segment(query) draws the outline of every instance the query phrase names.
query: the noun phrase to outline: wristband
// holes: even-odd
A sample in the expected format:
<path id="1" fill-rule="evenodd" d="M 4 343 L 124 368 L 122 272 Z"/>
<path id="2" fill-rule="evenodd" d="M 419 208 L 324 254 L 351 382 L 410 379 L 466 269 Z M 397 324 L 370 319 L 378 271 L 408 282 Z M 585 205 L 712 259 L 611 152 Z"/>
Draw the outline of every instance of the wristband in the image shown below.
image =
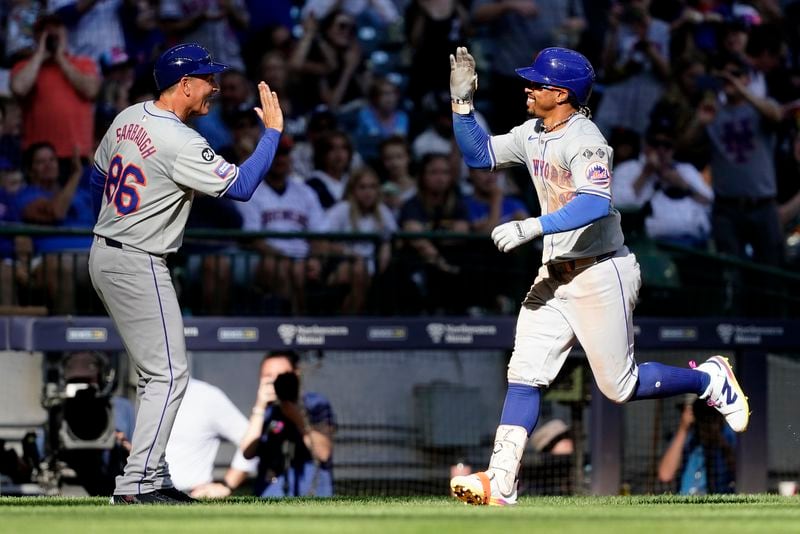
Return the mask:
<path id="1" fill-rule="evenodd" d="M 451 108 L 453 112 L 457 114 L 464 115 L 470 114 L 474 110 L 471 102 L 458 99 L 451 99 Z"/>

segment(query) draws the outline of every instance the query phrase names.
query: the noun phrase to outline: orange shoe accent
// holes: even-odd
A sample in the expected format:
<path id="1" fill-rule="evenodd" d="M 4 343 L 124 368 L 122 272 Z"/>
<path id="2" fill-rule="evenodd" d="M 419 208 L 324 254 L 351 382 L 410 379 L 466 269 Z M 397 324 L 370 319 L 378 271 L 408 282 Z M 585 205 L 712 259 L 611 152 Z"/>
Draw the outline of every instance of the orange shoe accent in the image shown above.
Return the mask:
<path id="1" fill-rule="evenodd" d="M 491 482 L 488 476 L 485 472 L 478 472 L 476 474 L 481 483 L 483 488 L 483 492 L 484 504 L 488 504 L 490 499 L 491 493 Z"/>

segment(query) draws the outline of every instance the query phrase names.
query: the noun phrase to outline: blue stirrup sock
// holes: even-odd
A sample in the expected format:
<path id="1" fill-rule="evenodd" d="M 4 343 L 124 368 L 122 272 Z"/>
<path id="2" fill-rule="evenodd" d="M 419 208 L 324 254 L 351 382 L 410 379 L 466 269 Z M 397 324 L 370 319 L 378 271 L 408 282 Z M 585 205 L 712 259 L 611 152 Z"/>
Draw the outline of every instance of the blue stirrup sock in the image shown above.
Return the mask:
<path id="1" fill-rule="evenodd" d="M 665 365 L 655 362 L 647 362 L 639 365 L 639 374 L 637 386 L 634 394 L 630 400 L 654 399 L 669 397 L 681 394 L 692 393 L 702 395 L 708 387 L 711 377 L 705 372 Z"/>
<path id="2" fill-rule="evenodd" d="M 536 387 L 517 383 L 509 383 L 501 416 L 500 425 L 509 425 L 522 427 L 526 430 L 529 437 L 538 420 L 540 407 L 540 389 Z"/>

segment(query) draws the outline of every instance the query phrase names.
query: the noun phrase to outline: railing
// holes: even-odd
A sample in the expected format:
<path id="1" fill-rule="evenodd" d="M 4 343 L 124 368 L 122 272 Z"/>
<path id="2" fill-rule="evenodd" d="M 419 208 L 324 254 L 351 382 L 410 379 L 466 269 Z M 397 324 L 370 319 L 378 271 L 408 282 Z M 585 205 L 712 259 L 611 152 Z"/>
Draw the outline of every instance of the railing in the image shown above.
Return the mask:
<path id="1" fill-rule="evenodd" d="M 249 232 L 188 229 L 181 250 L 167 259 L 185 315 L 474 315 L 513 315 L 540 267 L 540 250 L 534 245 L 505 255 L 496 250 L 487 236 L 471 234 L 397 232 L 387 241 L 379 234 Z M 642 269 L 643 284 L 637 313 L 654 316 L 740 316 L 787 317 L 800 306 L 800 275 L 702 251 L 652 241 L 629 234 L 629 246 L 636 254 Z M 98 315 L 104 312 L 88 278 L 88 248 L 37 254 L 31 245 L 19 247 L 17 257 L 4 260 L 0 274 L 0 304 L 5 313 Z M 90 230 L 0 225 L 0 238 L 35 242 L 44 236 L 91 236 Z M 290 258 L 271 251 L 258 250 L 252 243 L 268 239 L 303 239 L 311 245 L 309 258 Z M 439 251 L 444 261 L 426 261 L 416 252 L 415 243 L 428 239 Z M 371 244 L 373 251 L 358 256 L 335 245 Z M 378 252 L 385 242 L 390 258 L 383 269 Z"/>

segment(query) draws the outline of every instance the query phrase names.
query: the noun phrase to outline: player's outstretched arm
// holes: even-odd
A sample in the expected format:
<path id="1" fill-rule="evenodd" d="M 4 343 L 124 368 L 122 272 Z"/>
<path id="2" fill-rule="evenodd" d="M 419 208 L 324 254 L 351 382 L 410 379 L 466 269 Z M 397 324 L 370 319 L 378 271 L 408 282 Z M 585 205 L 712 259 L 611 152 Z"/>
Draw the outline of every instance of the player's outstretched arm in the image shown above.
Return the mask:
<path id="1" fill-rule="evenodd" d="M 488 146 L 489 136 L 480 126 L 475 119 L 473 112 L 473 98 L 474 92 L 477 88 L 477 74 L 475 68 L 475 60 L 465 47 L 458 47 L 455 55 L 450 54 L 450 83 L 451 103 L 453 114 L 453 125 L 455 138 L 464 158 L 465 163 L 471 168 L 491 168 L 492 163 Z"/>
<path id="2" fill-rule="evenodd" d="M 262 80 L 258 85 L 261 107 L 253 108 L 266 128 L 270 128 L 282 133 L 284 126 L 284 121 L 283 114 L 278 96 L 275 92 L 270 90 L 269 86 Z"/>
<path id="3" fill-rule="evenodd" d="M 267 84 L 263 81 L 258 84 L 261 107 L 255 107 L 254 110 L 267 129 L 259 141 L 253 153 L 239 168 L 239 172 L 235 181 L 224 194 L 226 197 L 241 201 L 246 201 L 250 199 L 272 164 L 284 125 L 283 114 L 277 94 L 271 90 Z"/>

